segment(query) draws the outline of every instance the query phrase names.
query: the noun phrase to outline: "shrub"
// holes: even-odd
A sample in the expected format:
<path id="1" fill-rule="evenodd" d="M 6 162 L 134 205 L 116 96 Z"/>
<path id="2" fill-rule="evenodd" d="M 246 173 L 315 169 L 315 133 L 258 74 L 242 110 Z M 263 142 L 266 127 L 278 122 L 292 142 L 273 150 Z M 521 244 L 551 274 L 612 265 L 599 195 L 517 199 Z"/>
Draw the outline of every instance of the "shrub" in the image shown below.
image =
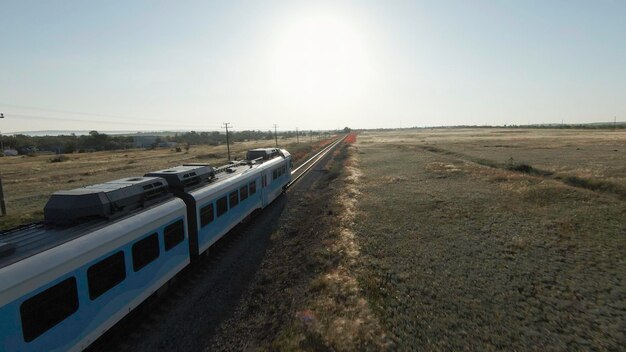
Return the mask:
<path id="1" fill-rule="evenodd" d="M 59 155 L 56 155 L 48 161 L 52 163 L 59 162 L 63 162 L 69 160 L 69 156 L 68 158 L 67 156 L 62 154 L 57 154 Z"/>

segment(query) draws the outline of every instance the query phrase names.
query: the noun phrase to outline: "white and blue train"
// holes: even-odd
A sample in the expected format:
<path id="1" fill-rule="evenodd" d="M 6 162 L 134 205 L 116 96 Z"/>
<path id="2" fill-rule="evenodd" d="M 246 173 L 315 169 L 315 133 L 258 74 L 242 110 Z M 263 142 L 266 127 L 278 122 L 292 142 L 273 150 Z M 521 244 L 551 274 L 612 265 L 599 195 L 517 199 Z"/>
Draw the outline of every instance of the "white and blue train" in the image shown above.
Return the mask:
<path id="1" fill-rule="evenodd" d="M 286 150 L 270 148 L 248 151 L 247 160 L 215 169 L 207 165 L 193 164 L 152 172 L 142 177 L 124 179 L 53 194 L 46 205 L 43 222 L 25 226 L 0 234 L 0 351 L 79 351 L 84 349 L 164 285 L 236 225 L 257 210 L 265 207 L 281 194 L 291 179 L 292 159 Z"/>

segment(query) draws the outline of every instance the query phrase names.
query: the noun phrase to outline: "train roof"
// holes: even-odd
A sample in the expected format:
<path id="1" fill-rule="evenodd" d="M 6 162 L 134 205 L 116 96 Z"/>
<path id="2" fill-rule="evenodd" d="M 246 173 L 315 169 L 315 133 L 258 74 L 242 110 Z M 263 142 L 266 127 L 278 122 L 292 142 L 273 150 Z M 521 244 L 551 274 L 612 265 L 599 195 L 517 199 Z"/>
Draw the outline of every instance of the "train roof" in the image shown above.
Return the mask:
<path id="1" fill-rule="evenodd" d="M 79 267 L 92 261 L 129 242 L 128 238 L 134 239 L 144 234 L 148 234 L 186 214 L 186 208 L 182 199 L 173 197 L 168 201 L 158 204 L 139 212 L 112 222 L 83 224 L 69 228 L 42 228 L 40 224 L 33 224 L 21 229 L 21 233 L 6 233 L 10 235 L 20 235 L 23 242 L 17 249 L 14 257 L 2 259 L 0 266 L 0 305 L 11 301 L 19 296 L 21 285 L 26 285 L 32 289 L 52 280 L 67 272 L 67 266 Z M 45 239 L 50 240 L 49 235 L 56 235 L 56 242 L 35 243 L 28 245 L 29 240 L 45 240 L 37 237 L 38 231 L 46 230 Z"/>
<path id="2" fill-rule="evenodd" d="M 255 149 L 252 149 L 247 152 L 246 157 L 247 160 L 254 160 L 260 158 L 264 160 L 268 160 L 278 156 L 280 151 L 278 148 L 259 148 Z"/>
<path id="3" fill-rule="evenodd" d="M 156 177 L 131 177 L 69 190 L 64 190 L 56 192 L 51 196 L 44 208 L 44 221 L 19 227 L 0 234 L 0 268 L 85 235 L 91 232 L 147 210 L 174 198 L 168 190 L 166 179 Z"/>
<path id="4" fill-rule="evenodd" d="M 174 199 L 173 194 L 167 191 L 168 182 L 172 188 L 178 185 L 186 191 L 214 190 L 251 171 L 270 167 L 279 161 L 269 160 L 247 160 L 231 163 L 218 168 L 213 168 L 206 164 L 187 164 L 150 173 L 145 176 L 121 179 L 71 190 L 54 192 L 44 210 L 45 221 L 23 226 L 0 233 L 0 268 L 4 267 L 102 228 L 111 225 L 160 205 L 169 200 Z M 188 182 L 197 176 L 207 182 L 200 183 L 205 187 L 198 188 L 196 181 Z M 280 157 L 274 160 L 282 160 L 290 154 L 284 150 L 280 150 Z M 184 188 L 192 183 L 192 188 Z"/>
<path id="5" fill-rule="evenodd" d="M 233 183 L 238 182 L 240 178 L 252 172 L 265 169 L 270 168 L 286 158 L 290 156 L 290 154 L 284 150 L 279 150 L 278 157 L 274 157 L 268 160 L 264 160 L 260 158 L 255 159 L 254 161 L 246 160 L 229 164 L 216 169 L 216 180 L 205 187 L 197 188 L 189 192 L 192 194 L 196 194 L 215 191 L 227 187 Z"/>
<path id="6" fill-rule="evenodd" d="M 44 219 L 47 224 L 72 224 L 95 218 L 104 218 L 111 219 L 128 214 L 147 205 L 163 201 L 166 197 L 171 196 L 168 191 L 168 185 L 165 179 L 158 177 L 131 177 L 88 186 L 70 190 L 57 191 L 51 196 L 44 208 Z"/>
<path id="7" fill-rule="evenodd" d="M 143 176 L 150 177 L 160 177 L 166 180 L 170 187 L 180 191 L 188 191 L 192 189 L 200 187 L 215 180 L 216 170 L 208 164 L 184 164 L 179 166 L 169 168 L 148 173 Z"/>
<path id="8" fill-rule="evenodd" d="M 103 218 L 77 224 L 67 225 L 52 225 L 41 222 L 26 225 L 1 233 L 0 234 L 0 248 L 5 247 L 0 250 L 0 268 L 7 266 L 42 252 L 86 235 L 87 234 L 127 219 L 131 217 L 162 205 L 166 203 L 158 203 L 146 208 L 139 209 L 124 216 L 111 221 Z M 170 196 L 169 201 L 178 199 Z"/>

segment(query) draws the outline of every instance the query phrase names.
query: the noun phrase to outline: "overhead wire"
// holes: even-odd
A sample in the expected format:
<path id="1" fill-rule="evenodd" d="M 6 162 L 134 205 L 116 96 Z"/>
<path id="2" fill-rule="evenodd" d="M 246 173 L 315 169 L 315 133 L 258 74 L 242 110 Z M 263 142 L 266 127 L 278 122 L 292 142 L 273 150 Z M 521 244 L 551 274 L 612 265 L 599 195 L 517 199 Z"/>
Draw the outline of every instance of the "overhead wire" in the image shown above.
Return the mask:
<path id="1" fill-rule="evenodd" d="M 153 127 L 158 128 L 173 128 L 195 130 L 202 130 L 219 131 L 222 126 L 213 125 L 209 126 L 193 121 L 184 121 L 168 122 L 152 119 L 136 117 L 97 113 L 73 111 L 61 109 L 52 109 L 40 107 L 10 104 L 0 102 L 0 107 L 4 107 L 25 110 L 33 110 L 61 114 L 79 115 L 99 117 L 104 117 L 108 119 L 95 121 L 91 119 L 83 118 L 47 116 L 25 113 L 12 113 L 8 116 L 39 120 L 93 123 L 120 126 L 140 126 L 148 129 Z M 271 130 L 271 126 L 258 128 L 236 129 L 240 131 L 247 130 L 257 130 L 264 131 Z M 120 121 L 113 121 L 110 119 L 117 119 Z M 147 121 L 150 125 L 145 125 Z M 135 123 L 133 121 L 142 121 Z"/>
<path id="2" fill-rule="evenodd" d="M 148 124 L 141 122 L 134 123 L 131 121 L 108 121 L 104 120 L 94 121 L 89 119 L 85 119 L 64 117 L 57 117 L 36 115 L 16 114 L 11 113 L 10 116 L 32 120 L 57 121 L 87 123 L 91 124 L 95 123 L 119 127 L 124 127 L 129 130 L 148 131 L 154 132 L 154 130 L 160 129 L 165 131 L 170 128 L 173 131 L 219 131 L 222 126 L 212 126 L 202 125 L 199 123 L 185 123 L 154 121 Z M 241 128 L 237 129 L 233 129 L 230 131 L 266 131 L 271 130 L 268 128 Z M 7 131 L 2 133 L 3 135 L 19 133 L 22 131 Z M 91 127 L 83 128 L 84 129 L 97 129 Z M 142 127 L 141 129 L 137 129 L 137 127 Z M 75 128 L 77 131 L 79 128 Z"/>
<path id="3" fill-rule="evenodd" d="M 0 107 L 5 107 L 18 109 L 29 110 L 34 110 L 46 112 L 66 114 L 77 115 L 81 115 L 99 117 L 104 117 L 118 119 L 127 120 L 132 119 L 130 120 L 140 121 L 153 122 L 155 119 L 146 118 L 131 116 L 125 116 L 108 114 L 85 112 L 81 112 L 65 110 L 51 109 L 45 108 L 11 104 L 0 103 Z"/>
<path id="4" fill-rule="evenodd" d="M 146 126 L 146 122 L 141 122 L 133 123 L 131 119 L 131 121 L 114 121 L 100 120 L 96 121 L 87 119 L 70 118 L 62 117 L 57 117 L 36 115 L 14 114 L 13 113 L 9 116 L 40 120 L 58 121 L 77 122 L 83 122 L 103 124 L 113 125 L 134 126 L 141 126 L 145 127 L 158 126 L 162 127 L 166 126 L 171 127 L 190 127 L 194 125 L 193 127 L 200 127 L 204 129 L 211 128 L 219 129 L 219 126 L 199 126 L 199 123 L 184 123 L 155 121 L 151 121 L 151 126 Z"/>

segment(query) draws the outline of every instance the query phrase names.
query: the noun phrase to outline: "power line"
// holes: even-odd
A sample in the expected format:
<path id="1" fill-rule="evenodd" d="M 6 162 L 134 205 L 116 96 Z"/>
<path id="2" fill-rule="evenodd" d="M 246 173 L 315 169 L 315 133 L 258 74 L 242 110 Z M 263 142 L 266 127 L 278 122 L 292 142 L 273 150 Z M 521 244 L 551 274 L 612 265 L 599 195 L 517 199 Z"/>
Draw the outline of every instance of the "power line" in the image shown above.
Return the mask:
<path id="1" fill-rule="evenodd" d="M 79 122 L 97 123 L 102 124 L 115 125 L 138 126 L 146 126 L 146 124 L 138 122 L 136 123 L 129 122 L 128 120 L 123 122 L 119 121 L 95 121 L 87 119 L 70 118 L 60 117 L 33 115 L 15 114 L 11 114 L 11 116 L 40 120 L 58 121 Z M 155 121 L 151 121 L 151 125 L 164 126 L 176 127 L 185 126 L 198 125 L 201 123 L 188 123 L 186 122 L 180 123 Z M 219 129 L 221 126 L 211 126 L 211 128 Z M 130 119 L 131 121 L 137 119 Z"/>
<path id="2" fill-rule="evenodd" d="M 131 120 L 136 121 L 143 121 L 148 122 L 155 123 L 155 119 L 151 118 L 146 118 L 131 116 L 126 116 L 107 114 L 74 111 L 64 110 L 51 109 L 39 107 L 32 107 L 20 105 L 8 104 L 0 103 L 0 106 L 12 108 L 41 111 L 46 112 L 66 114 L 75 115 L 81 115 L 99 117 L 105 117 L 109 119 L 117 119 L 125 121 Z M 16 113 L 11 115 L 17 115 Z M 194 123 L 193 121 L 188 123 Z M 160 121 L 156 121 L 157 123 Z"/>
<path id="3" fill-rule="evenodd" d="M 82 115 L 99 117 L 103 117 L 121 119 L 126 120 L 130 119 L 134 120 L 150 122 L 154 122 L 154 119 L 136 117 L 115 115 L 98 113 L 82 112 L 63 110 L 52 109 L 37 107 L 32 107 L 20 105 L 8 104 L 0 103 L 0 106 L 22 109 L 30 110 L 34 110 L 47 112 L 67 114 L 76 115 Z"/>
<path id="4" fill-rule="evenodd" d="M 124 121 L 120 121 L 100 120 L 96 121 L 87 118 L 73 117 L 62 117 L 15 113 L 11 113 L 10 116 L 19 118 L 12 121 L 23 119 L 28 120 L 55 121 L 66 122 L 77 122 L 81 123 L 117 126 L 123 126 L 130 130 L 134 130 L 138 127 L 142 127 L 145 129 L 161 129 L 174 128 L 188 130 L 203 130 L 208 127 L 208 131 L 215 131 L 226 127 L 223 125 L 219 126 L 201 126 L 201 122 L 171 122 L 153 121 L 149 124 L 133 121 L 141 121 L 140 119 L 128 118 Z M 251 126 L 245 129 L 239 129 L 242 131 L 263 131 L 264 129 L 259 126 L 253 127 Z M 277 136 L 277 130 L 278 124 L 273 124 L 276 147 L 278 147 Z M 232 125 L 227 122 L 229 132 L 232 132 Z M 296 128 L 297 134 L 299 137 L 299 128 Z M 95 129 L 88 127 L 81 127 L 85 129 Z M 18 131 L 9 133 L 20 133 Z"/>
<path id="5" fill-rule="evenodd" d="M 199 129 L 201 130 L 208 127 L 211 130 L 218 130 L 224 127 L 215 125 L 209 126 L 202 126 L 200 122 L 171 122 L 151 121 L 151 125 L 147 125 L 144 123 L 135 123 L 129 122 L 137 119 L 130 118 L 122 122 L 102 120 L 95 121 L 90 119 L 65 117 L 45 116 L 41 115 L 21 114 L 15 114 L 11 113 L 11 117 L 19 117 L 27 119 L 33 119 L 45 121 L 56 121 L 79 122 L 90 123 L 95 124 L 95 123 L 111 125 L 132 126 L 137 126 L 148 127 L 152 126 L 159 127 L 176 127 L 188 129 Z M 254 126 L 241 130 L 254 131 L 268 131 L 265 129 L 260 126 Z"/>

